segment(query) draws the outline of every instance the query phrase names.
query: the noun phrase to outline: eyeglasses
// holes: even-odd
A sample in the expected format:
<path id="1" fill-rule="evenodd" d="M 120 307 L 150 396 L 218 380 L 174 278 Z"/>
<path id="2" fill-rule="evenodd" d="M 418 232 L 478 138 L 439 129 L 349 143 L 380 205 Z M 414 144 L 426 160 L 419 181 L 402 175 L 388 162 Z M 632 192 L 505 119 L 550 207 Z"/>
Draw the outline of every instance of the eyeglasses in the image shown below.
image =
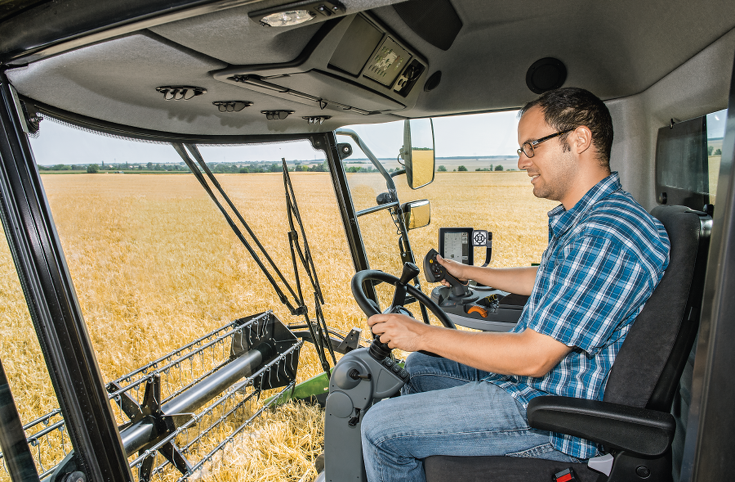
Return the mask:
<path id="1" fill-rule="evenodd" d="M 535 157 L 534 148 L 540 144 L 555 137 L 565 134 L 575 129 L 569 129 L 564 131 L 560 131 L 533 141 L 528 141 L 523 144 L 517 151 L 518 155 L 525 154 L 529 158 Z"/>

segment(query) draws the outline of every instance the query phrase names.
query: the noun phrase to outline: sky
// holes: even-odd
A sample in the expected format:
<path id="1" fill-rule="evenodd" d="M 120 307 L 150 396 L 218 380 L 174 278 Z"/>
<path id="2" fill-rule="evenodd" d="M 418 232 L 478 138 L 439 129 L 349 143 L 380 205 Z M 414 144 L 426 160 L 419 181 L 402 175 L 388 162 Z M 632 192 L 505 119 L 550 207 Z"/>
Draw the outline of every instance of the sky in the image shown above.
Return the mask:
<path id="1" fill-rule="evenodd" d="M 724 137 L 726 123 L 727 113 L 727 108 L 707 115 L 707 128 L 708 138 L 720 138 Z"/>
<path id="2" fill-rule="evenodd" d="M 30 140 L 37 163 L 41 165 L 68 164 L 115 164 L 127 162 L 132 163 L 178 163 L 182 161 L 170 145 L 128 141 L 95 134 L 66 126 L 48 119 L 41 122 L 39 136 Z M 509 112 L 433 118 L 435 135 L 436 157 L 505 155 L 514 156 L 517 148 L 516 133 L 518 120 L 517 112 Z M 403 120 L 391 123 L 351 126 L 378 158 L 395 158 L 402 144 L 403 130 Z M 202 149 L 203 155 L 208 162 L 238 162 L 243 160 L 243 148 L 210 147 Z M 324 158 L 321 153 L 305 151 L 303 143 L 280 143 L 278 147 L 278 158 L 285 156 L 286 160 Z M 274 155 L 272 146 L 248 146 L 247 159 L 271 159 Z M 344 142 L 345 138 L 338 135 L 338 142 Z M 357 150 L 354 157 L 364 157 Z"/>
<path id="3" fill-rule="evenodd" d="M 39 137 L 30 139 L 36 160 L 40 165 L 105 163 L 109 164 L 128 163 L 178 163 L 182 161 L 170 145 L 123 140 L 96 134 L 65 126 L 48 119 L 42 122 Z M 436 158 L 462 156 L 515 156 L 517 145 L 516 131 L 518 122 L 517 111 L 433 118 L 436 153 Z M 302 160 L 323 159 L 323 154 L 305 146 L 303 142 L 279 143 L 275 154 L 273 146 L 223 147 L 202 147 L 202 152 L 207 162 L 242 162 L 244 155 L 250 160 L 276 160 L 284 157 L 288 160 Z M 376 156 L 380 158 L 396 158 L 402 144 L 403 120 L 385 124 L 371 124 L 348 127 L 356 131 Z M 724 136 L 726 114 L 724 110 L 707 115 L 708 137 L 715 138 Z M 355 150 L 354 158 L 364 157 L 359 150 Z M 344 142 L 348 139 L 338 135 L 338 142 Z"/>

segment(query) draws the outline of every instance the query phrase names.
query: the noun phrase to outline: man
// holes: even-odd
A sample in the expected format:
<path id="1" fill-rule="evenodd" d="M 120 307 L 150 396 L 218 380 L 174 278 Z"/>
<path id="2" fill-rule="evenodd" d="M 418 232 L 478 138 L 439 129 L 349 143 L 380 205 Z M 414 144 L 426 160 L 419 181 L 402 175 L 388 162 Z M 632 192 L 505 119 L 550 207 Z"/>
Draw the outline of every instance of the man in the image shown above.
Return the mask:
<path id="1" fill-rule="evenodd" d="M 560 201 L 560 205 L 549 212 L 549 244 L 538 267 L 495 269 L 468 266 L 446 260 L 439 260 L 449 273 L 461 280 L 469 279 L 513 293 L 531 295 L 516 328 L 508 333 L 482 333 L 452 330 L 426 325 L 402 314 L 376 315 L 367 320 L 374 333 L 392 348 L 437 353 L 442 359 L 415 353 L 408 358 L 406 367 L 411 377 L 400 397 L 378 403 L 366 413 L 362 424 L 363 452 L 369 481 L 424 480 L 422 459 L 432 455 L 503 455 L 575 462 L 597 455 L 596 444 L 578 438 L 529 428 L 526 416 L 527 403 L 536 396 L 555 395 L 601 400 L 613 362 L 633 322 L 661 278 L 668 263 L 669 242 L 664 228 L 621 188 L 617 174 L 610 172 L 609 161 L 613 135 L 611 116 L 602 101 L 584 89 L 566 88 L 548 92 L 523 107 L 518 128 L 519 168 L 528 171 L 535 196 Z"/>

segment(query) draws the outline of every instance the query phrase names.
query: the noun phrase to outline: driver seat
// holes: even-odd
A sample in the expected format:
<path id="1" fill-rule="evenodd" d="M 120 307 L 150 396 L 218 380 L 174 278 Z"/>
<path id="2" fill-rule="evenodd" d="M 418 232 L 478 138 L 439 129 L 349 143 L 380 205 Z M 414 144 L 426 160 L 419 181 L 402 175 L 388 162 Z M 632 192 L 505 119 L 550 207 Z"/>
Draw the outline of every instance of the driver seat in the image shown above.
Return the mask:
<path id="1" fill-rule="evenodd" d="M 537 397 L 530 402 L 527 412 L 530 425 L 535 428 L 578 436 L 598 443 L 613 457 L 612 466 L 607 465 L 608 475 L 591 469 L 584 463 L 573 464 L 539 459 L 504 457 L 467 457 L 433 456 L 424 460 L 427 482 L 475 482 L 496 480 L 506 482 L 547 482 L 559 472 L 572 467 L 579 481 L 611 482 L 628 481 L 667 482 L 672 480 L 671 444 L 674 438 L 675 421 L 670 412 L 680 379 L 698 331 L 711 226 L 711 216 L 682 206 L 658 206 L 650 213 L 662 222 L 671 241 L 670 263 L 659 284 L 637 318 L 618 354 L 609 376 L 603 402 L 555 396 Z"/>

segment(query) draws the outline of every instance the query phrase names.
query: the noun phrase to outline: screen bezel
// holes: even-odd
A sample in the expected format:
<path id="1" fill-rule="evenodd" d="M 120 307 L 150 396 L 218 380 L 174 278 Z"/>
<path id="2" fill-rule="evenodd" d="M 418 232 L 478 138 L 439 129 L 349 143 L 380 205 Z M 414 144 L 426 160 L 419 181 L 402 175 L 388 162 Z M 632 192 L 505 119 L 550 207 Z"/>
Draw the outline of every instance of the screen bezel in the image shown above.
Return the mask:
<path id="1" fill-rule="evenodd" d="M 472 240 L 472 235 L 475 228 L 469 227 L 444 227 L 439 229 L 439 236 L 438 250 L 439 254 L 444 257 L 444 234 L 461 233 L 466 233 L 468 237 L 468 242 L 469 246 L 467 263 L 462 264 L 474 265 L 474 246 Z"/>

